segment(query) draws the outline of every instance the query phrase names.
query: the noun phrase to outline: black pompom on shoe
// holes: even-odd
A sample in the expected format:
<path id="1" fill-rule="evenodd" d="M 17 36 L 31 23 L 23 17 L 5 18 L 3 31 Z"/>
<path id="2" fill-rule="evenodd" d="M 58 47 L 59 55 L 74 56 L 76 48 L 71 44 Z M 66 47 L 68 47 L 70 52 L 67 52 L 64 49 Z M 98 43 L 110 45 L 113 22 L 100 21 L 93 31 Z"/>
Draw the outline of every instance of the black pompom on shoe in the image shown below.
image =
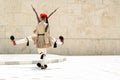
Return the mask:
<path id="1" fill-rule="evenodd" d="M 57 48 L 57 44 L 58 43 L 54 42 L 54 46 L 52 47 Z"/>
<path id="2" fill-rule="evenodd" d="M 39 63 L 36 64 L 38 65 L 36 66 L 41 67 L 41 64 Z"/>
<path id="3" fill-rule="evenodd" d="M 59 36 L 60 41 L 64 44 L 64 37 L 63 36 Z"/>
<path id="4" fill-rule="evenodd" d="M 16 44 L 15 39 L 15 37 L 13 35 L 11 37 L 10 35 L 10 39 L 15 47 Z"/>
<path id="5" fill-rule="evenodd" d="M 48 67 L 45 63 L 44 68 L 46 69 Z"/>
<path id="6" fill-rule="evenodd" d="M 13 35 L 9 37 L 11 38 L 9 39 L 14 40 L 15 39 Z"/>
<path id="7" fill-rule="evenodd" d="M 46 69 L 48 66 L 46 64 L 43 66 L 41 66 L 41 69 Z"/>

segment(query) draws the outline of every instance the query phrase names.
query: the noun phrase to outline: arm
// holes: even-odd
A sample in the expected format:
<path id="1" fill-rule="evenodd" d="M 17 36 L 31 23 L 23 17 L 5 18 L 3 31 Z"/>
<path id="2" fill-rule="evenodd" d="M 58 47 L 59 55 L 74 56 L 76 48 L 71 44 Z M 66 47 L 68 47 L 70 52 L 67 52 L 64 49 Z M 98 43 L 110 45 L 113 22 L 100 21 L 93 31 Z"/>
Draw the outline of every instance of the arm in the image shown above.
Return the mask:
<path id="1" fill-rule="evenodd" d="M 34 7 L 31 5 L 34 12 L 35 12 L 37 19 L 37 20 L 39 24 L 41 22 L 37 13 Z"/>

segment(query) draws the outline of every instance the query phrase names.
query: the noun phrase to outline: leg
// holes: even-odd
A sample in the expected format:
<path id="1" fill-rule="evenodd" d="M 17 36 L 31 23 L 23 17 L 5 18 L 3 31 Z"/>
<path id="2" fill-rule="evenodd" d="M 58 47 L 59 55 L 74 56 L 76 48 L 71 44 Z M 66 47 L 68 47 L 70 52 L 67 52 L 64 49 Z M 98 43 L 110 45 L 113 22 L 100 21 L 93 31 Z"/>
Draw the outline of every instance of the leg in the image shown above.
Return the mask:
<path id="1" fill-rule="evenodd" d="M 54 43 L 53 47 L 56 48 L 58 44 L 59 45 L 63 45 L 64 43 L 64 37 L 63 36 L 59 36 L 59 39 L 52 38 L 52 42 Z"/>
<path id="2" fill-rule="evenodd" d="M 34 34 L 29 36 L 28 36 L 23 39 L 17 40 L 16 41 L 14 36 L 11 36 L 10 38 L 13 44 L 14 45 L 26 43 L 30 41 L 33 41 L 32 38 L 33 37 L 37 36 Z"/>
<path id="3" fill-rule="evenodd" d="M 41 67 L 41 69 L 46 69 L 47 68 L 46 59 L 46 48 L 38 48 L 38 52 L 40 55 L 41 62 L 36 64 L 38 65 L 36 66 Z"/>

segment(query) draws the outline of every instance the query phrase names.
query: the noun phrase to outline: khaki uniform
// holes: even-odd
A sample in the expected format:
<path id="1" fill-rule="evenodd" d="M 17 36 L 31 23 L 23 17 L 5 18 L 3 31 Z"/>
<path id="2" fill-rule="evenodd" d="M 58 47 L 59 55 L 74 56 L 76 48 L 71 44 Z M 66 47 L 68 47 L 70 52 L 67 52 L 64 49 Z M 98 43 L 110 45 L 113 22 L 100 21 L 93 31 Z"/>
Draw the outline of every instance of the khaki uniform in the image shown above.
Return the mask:
<path id="1" fill-rule="evenodd" d="M 51 41 L 52 43 L 50 36 L 50 31 L 49 26 L 46 33 L 45 30 L 45 29 L 47 25 L 48 24 L 43 21 L 41 21 L 36 27 L 35 35 L 36 33 L 37 37 L 32 38 L 34 39 L 34 42 L 37 48 L 47 48 L 51 46 Z"/>

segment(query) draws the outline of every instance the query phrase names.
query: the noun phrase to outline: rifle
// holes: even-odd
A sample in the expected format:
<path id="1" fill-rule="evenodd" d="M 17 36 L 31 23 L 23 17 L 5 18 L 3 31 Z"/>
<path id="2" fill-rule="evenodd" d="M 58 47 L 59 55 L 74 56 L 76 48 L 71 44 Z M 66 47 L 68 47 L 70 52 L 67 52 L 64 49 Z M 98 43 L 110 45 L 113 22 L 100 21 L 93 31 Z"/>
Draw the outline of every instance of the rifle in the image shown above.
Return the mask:
<path id="1" fill-rule="evenodd" d="M 34 7 L 31 5 L 32 8 L 36 15 L 38 23 L 41 22 L 39 17 Z M 50 16 L 54 14 L 57 10 L 58 9 L 57 7 L 54 11 L 49 14 L 48 18 L 50 18 Z"/>
<path id="2" fill-rule="evenodd" d="M 41 22 L 39 17 L 34 7 L 31 5 L 32 8 L 36 15 L 38 23 L 40 23 Z"/>
<path id="3" fill-rule="evenodd" d="M 50 13 L 52 14 L 49 14 L 48 18 L 55 13 L 58 9 L 57 7 L 53 12 Z"/>

